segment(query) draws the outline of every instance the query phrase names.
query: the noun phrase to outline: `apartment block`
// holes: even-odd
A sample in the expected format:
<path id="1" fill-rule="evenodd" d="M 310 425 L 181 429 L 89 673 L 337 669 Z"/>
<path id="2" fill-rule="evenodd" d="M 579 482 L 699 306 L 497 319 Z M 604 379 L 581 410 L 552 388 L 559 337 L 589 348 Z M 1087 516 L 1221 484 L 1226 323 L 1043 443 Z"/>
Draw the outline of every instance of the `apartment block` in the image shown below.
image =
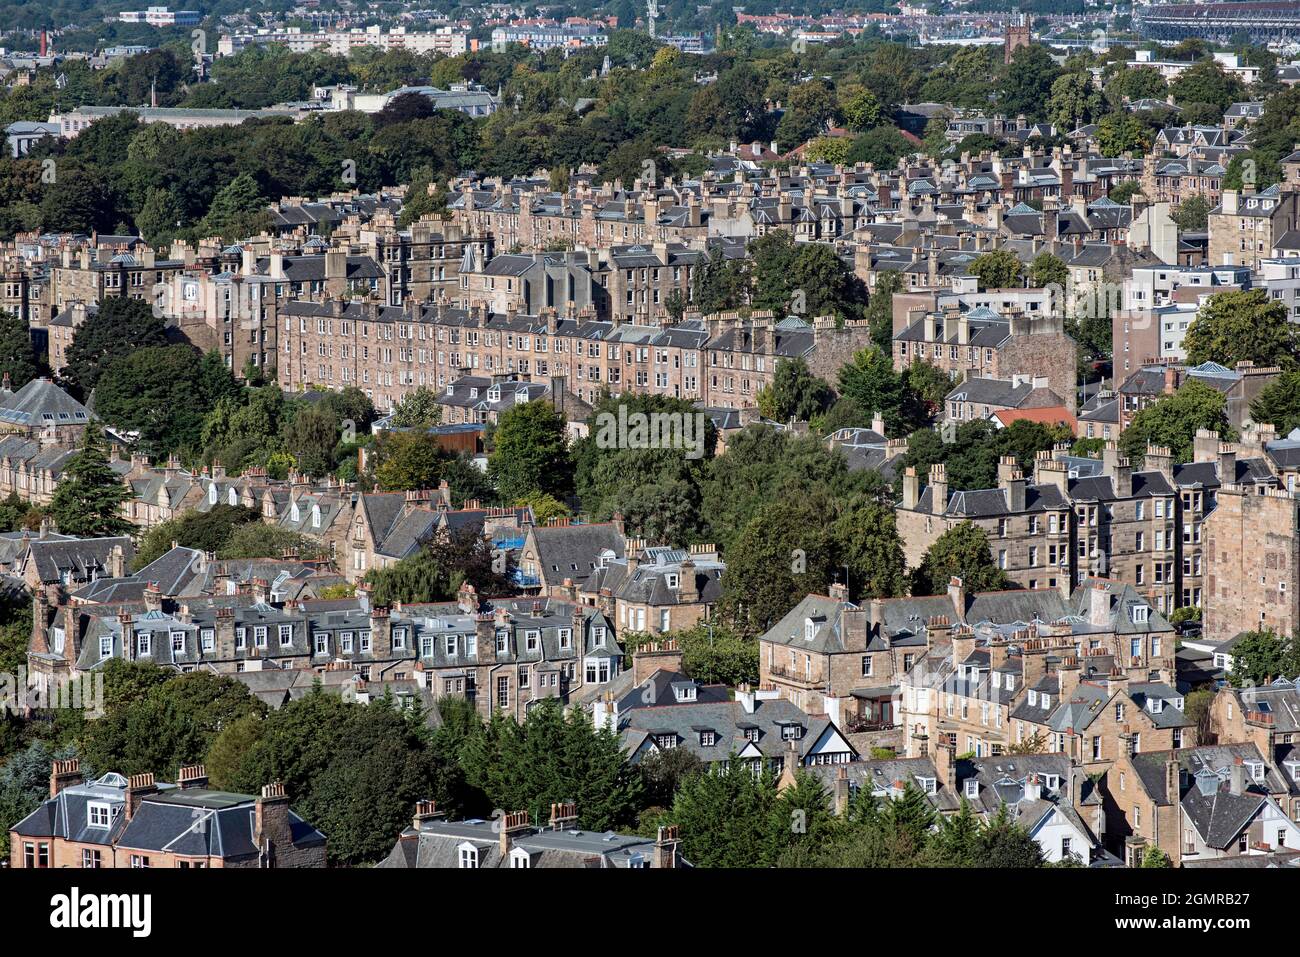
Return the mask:
<path id="1" fill-rule="evenodd" d="M 1291 635 L 1300 624 L 1300 607 L 1296 606 L 1300 587 L 1300 510 L 1295 493 L 1282 489 L 1258 488 L 1242 485 L 1226 485 L 1218 490 L 1216 507 L 1203 521 L 1205 576 L 1203 608 L 1204 639 L 1223 642 L 1243 631 L 1271 628 L 1280 634 Z"/>

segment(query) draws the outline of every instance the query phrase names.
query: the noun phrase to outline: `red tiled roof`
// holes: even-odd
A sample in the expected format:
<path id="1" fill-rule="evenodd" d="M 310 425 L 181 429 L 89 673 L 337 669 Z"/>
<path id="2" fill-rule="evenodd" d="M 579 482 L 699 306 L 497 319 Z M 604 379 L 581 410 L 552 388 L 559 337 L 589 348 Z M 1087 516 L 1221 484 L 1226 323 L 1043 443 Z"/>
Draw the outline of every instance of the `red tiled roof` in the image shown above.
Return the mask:
<path id="1" fill-rule="evenodd" d="M 1076 418 L 1065 406 L 1049 406 L 1017 410 L 998 410 L 992 414 L 1005 427 L 1018 420 L 1026 420 L 1047 425 L 1067 425 L 1073 430 L 1077 424 Z"/>

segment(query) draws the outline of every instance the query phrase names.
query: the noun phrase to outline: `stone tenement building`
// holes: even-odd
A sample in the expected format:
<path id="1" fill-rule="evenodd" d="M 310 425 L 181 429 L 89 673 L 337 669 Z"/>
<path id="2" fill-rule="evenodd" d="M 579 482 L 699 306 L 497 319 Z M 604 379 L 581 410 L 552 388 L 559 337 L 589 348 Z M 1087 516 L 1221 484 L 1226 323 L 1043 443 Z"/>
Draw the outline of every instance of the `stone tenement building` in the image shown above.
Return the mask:
<path id="1" fill-rule="evenodd" d="M 52 313 L 57 314 L 70 302 L 96 303 L 107 297 L 125 297 L 139 299 L 153 299 L 155 285 L 163 282 L 186 265 L 181 259 L 160 259 L 154 249 L 142 244 L 136 252 L 129 251 L 125 246 L 116 249 L 104 244 L 92 249 L 85 245 L 77 251 L 65 246 L 49 269 L 50 281 L 47 289 Z"/>
<path id="2" fill-rule="evenodd" d="M 915 360 L 928 362 L 953 376 L 1010 379 L 1018 377 L 1045 379 L 1047 387 L 1061 397 L 1071 412 L 1076 410 L 1077 343 L 1063 332 L 1063 322 L 1060 316 L 1015 314 L 1005 318 L 989 307 L 980 307 L 963 312 L 959 305 L 953 304 L 940 313 L 927 314 L 894 334 L 893 357 L 896 370 L 903 371 Z"/>
<path id="3" fill-rule="evenodd" d="M 1258 489 L 1243 484 L 1219 488 L 1216 507 L 1203 522 L 1205 587 L 1203 608 L 1204 638 L 1208 641 L 1223 641 L 1249 630 L 1271 628 L 1281 635 L 1291 636 L 1300 624 L 1300 610 L 1297 606 L 1300 584 L 1300 508 L 1295 493 L 1282 489 Z"/>
<path id="4" fill-rule="evenodd" d="M 10 829 L 10 867 L 35 869 L 56 868 L 294 868 L 327 866 L 327 838 L 293 811 L 283 783 L 265 785 L 259 797 L 209 789 L 207 773 L 202 765 L 180 767 L 177 784 L 157 782 L 151 772 L 125 776 L 111 772 L 87 782 L 76 759 L 54 761 L 49 798 Z"/>
<path id="5" fill-rule="evenodd" d="M 37 590 L 33 603 L 33 630 L 26 661 L 33 685 L 51 693 L 58 684 L 95 671 L 113 658 L 148 662 L 183 673 L 201 669 L 229 675 L 276 669 L 351 673 L 359 693 L 368 682 L 414 681 L 436 699 L 448 694 L 468 698 L 485 717 L 500 712 L 522 720 L 530 702 L 551 696 L 567 701 L 570 694 L 614 681 L 622 671 L 623 650 L 616 640 L 612 619 L 597 609 L 549 597 L 481 601 L 470 585 L 462 586 L 457 602 L 386 606 L 373 603 L 365 586 L 354 600 L 274 599 L 269 581 L 257 579 L 229 596 L 173 598 L 152 582 L 142 590 L 140 600 L 90 603 L 69 597 L 58 585 Z M 110 581 L 101 578 L 96 587 L 104 593 Z"/>
<path id="6" fill-rule="evenodd" d="M 1148 699 L 1179 701 L 1180 697 L 1168 684 L 1175 672 L 1173 629 L 1133 588 L 1115 581 L 1088 579 L 1070 595 L 1053 588 L 966 594 L 960 579 L 951 580 L 946 594 L 850 604 L 841 585 L 828 596 L 808 596 L 760 639 L 760 680 L 806 710 L 827 713 L 852 731 L 895 732 L 894 747 L 904 743 L 912 757 L 932 753 L 937 741 L 984 757 L 1025 742 L 1040 730 L 1045 750 L 1083 754 L 1078 738 L 1087 722 L 1069 710 L 1080 682 L 1109 684 L 1113 691 L 1131 679 L 1129 702 L 1140 712 Z M 1147 746 L 1172 746 L 1170 742 L 1192 740 L 1171 730 L 1183 726 L 1180 702 L 1163 720 L 1168 729 L 1145 724 Z M 1112 752 L 1099 750 L 1091 760 L 1111 759 Z M 1159 704 L 1147 708 L 1152 714 L 1165 713 Z M 1130 724 L 1143 723 L 1139 715 L 1132 714 Z"/>
<path id="7" fill-rule="evenodd" d="M 1220 443 L 1216 433 L 1202 432 L 1195 442 L 1195 462 L 1174 466 L 1168 448 L 1149 447 L 1143 469 L 1135 470 L 1110 441 L 1100 463 L 1068 457 L 1068 445 L 1038 455 L 1032 481 L 1025 478 L 1012 458 L 1003 458 L 998 468 L 998 488 L 950 492 L 944 466 L 934 465 L 924 491 L 913 468 L 904 475 L 902 500 L 895 510 L 909 566 L 918 566 L 931 544 L 947 530 L 968 520 L 986 532 L 995 563 L 1022 588 L 1071 587 L 1092 574 L 1129 582 L 1162 614 L 1180 607 L 1202 604 L 1203 595 L 1224 583 L 1209 583 L 1217 559 L 1208 557 L 1210 529 L 1217 529 L 1220 541 L 1233 540 L 1255 560 L 1257 540 L 1226 517 L 1213 521 L 1220 492 L 1241 485 L 1253 509 L 1258 494 L 1278 485 L 1268 458 L 1250 453 L 1253 448 Z M 1280 536 L 1294 521 L 1271 526 Z M 1273 582 L 1272 607 L 1277 607 L 1277 582 Z M 1086 464 L 1100 474 L 1082 474 Z"/>
<path id="8" fill-rule="evenodd" d="M 927 550 L 946 531 L 968 520 L 985 531 L 989 539 L 994 561 L 1016 584 L 1029 589 L 1058 588 L 1068 591 L 1074 582 L 1075 524 L 1068 494 L 1068 473 L 1063 463 L 1041 462 L 1033 482 L 1024 477 L 1012 457 L 1004 457 L 998 466 L 999 486 L 994 489 L 950 492 L 944 465 L 934 465 L 923 492 L 914 467 L 904 473 L 902 499 L 896 508 L 897 522 L 909 568 L 921 565 Z"/>
<path id="9" fill-rule="evenodd" d="M 689 190 L 643 188 L 639 180 L 633 185 L 640 198 L 631 198 L 606 186 L 594 191 L 585 182 L 575 190 L 553 194 L 528 184 L 521 189 L 474 190 L 468 182 L 448 205 L 456 223 L 473 234 L 493 236 L 499 248 L 537 249 L 567 245 L 590 248 L 614 245 L 703 239 L 710 234 L 699 196 Z M 728 211 L 727 199 L 721 200 L 721 210 Z"/>
<path id="10" fill-rule="evenodd" d="M 679 244 L 658 242 L 647 245 L 623 245 L 583 252 L 546 252 L 499 255 L 484 263 L 479 255 L 468 255 L 460 267 L 460 288 L 451 298 L 451 304 L 464 309 L 479 304 L 501 314 L 511 310 L 535 315 L 544 309 L 568 310 L 592 307 L 598 320 L 662 324 L 668 315 L 668 302 L 675 292 L 684 306 L 693 300 L 693 277 L 698 266 L 709 259 L 709 252 Z"/>
<path id="11" fill-rule="evenodd" d="M 839 329 L 830 317 L 805 321 L 757 316 L 744 321 L 735 314 L 689 319 L 674 325 L 636 325 L 597 321 L 592 313 L 495 314 L 477 305 L 467 310 L 411 300 L 403 307 L 385 306 L 374 300 L 346 302 L 335 298 L 327 303 L 287 301 L 279 308 L 279 381 L 285 389 L 360 387 L 382 409 L 391 408 L 403 395 L 419 387 L 445 388 L 465 374 L 514 373 L 521 377 L 565 376 L 570 393 L 593 404 L 603 391 L 649 393 L 700 401 L 710 406 L 753 407 L 759 390 L 771 383 L 779 359 L 803 357 L 814 373 L 832 379 L 838 368 L 871 341 L 867 323 L 847 323 Z"/>
<path id="12" fill-rule="evenodd" d="M 1258 271 L 1263 259 L 1270 257 L 1284 235 L 1295 230 L 1300 223 L 1300 193 L 1276 184 L 1255 194 L 1254 187 L 1244 187 L 1242 191 L 1227 189 L 1222 190 L 1221 204 L 1209 213 L 1209 244 L 1208 261 L 1215 265 L 1244 265 Z"/>

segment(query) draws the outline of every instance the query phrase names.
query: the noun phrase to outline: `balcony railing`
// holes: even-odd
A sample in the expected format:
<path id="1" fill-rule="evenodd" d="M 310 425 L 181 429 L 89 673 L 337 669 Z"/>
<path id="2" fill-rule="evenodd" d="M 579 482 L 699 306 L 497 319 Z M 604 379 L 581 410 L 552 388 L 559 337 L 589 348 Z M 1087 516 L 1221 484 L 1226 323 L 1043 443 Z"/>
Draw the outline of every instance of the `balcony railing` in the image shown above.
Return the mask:
<path id="1" fill-rule="evenodd" d="M 819 686 L 823 683 L 820 677 L 812 676 L 780 666 L 774 665 L 768 667 L 769 675 L 805 687 Z"/>

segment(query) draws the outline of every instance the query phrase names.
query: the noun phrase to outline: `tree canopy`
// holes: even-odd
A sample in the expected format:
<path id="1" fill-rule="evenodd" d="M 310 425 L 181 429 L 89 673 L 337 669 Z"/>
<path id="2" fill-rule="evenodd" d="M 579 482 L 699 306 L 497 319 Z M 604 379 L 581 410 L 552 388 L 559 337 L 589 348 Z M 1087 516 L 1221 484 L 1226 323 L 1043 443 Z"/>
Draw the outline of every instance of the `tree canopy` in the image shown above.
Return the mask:
<path id="1" fill-rule="evenodd" d="M 1266 289 L 1221 292 L 1208 299 L 1188 328 L 1184 341 L 1188 362 L 1195 365 L 1209 360 L 1233 368 L 1238 362 L 1247 361 L 1263 366 L 1281 366 L 1289 368 L 1295 365 L 1297 350 L 1300 346 L 1300 329 L 1288 319 L 1286 307 L 1282 302 L 1270 298 Z"/>
<path id="2" fill-rule="evenodd" d="M 912 592 L 919 595 L 939 594 L 944 592 L 952 578 L 961 578 L 966 593 L 1000 590 L 1010 586 L 1005 573 L 994 563 L 987 534 L 971 522 L 965 521 L 945 531 L 928 549 L 921 564 L 913 571 Z"/>

